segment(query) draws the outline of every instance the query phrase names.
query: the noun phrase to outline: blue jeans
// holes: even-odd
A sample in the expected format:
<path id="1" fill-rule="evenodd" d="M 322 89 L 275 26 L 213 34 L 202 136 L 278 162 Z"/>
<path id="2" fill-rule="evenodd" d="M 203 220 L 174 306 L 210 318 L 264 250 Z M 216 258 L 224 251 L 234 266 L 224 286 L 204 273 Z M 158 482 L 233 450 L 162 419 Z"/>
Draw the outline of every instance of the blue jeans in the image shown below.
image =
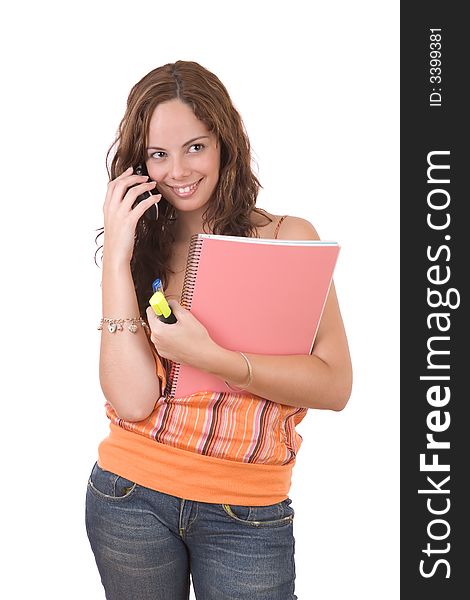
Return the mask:
<path id="1" fill-rule="evenodd" d="M 108 600 L 189 600 L 190 574 L 197 600 L 297 600 L 294 590 L 295 574 L 293 524 L 294 512 L 289 498 L 276 504 L 267 506 L 244 506 L 191 501 L 149 489 L 103 469 L 96 462 L 89 478 L 86 499 L 86 526 L 89 539 Z"/>

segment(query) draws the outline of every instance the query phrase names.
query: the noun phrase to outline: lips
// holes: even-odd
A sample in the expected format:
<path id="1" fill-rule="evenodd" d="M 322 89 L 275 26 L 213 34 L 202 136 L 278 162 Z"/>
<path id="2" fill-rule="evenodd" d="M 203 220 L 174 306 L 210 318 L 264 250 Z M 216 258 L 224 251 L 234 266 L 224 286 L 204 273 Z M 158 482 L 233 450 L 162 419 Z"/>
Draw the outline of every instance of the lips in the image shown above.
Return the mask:
<path id="1" fill-rule="evenodd" d="M 187 186 L 183 186 L 175 187 L 171 186 L 172 191 L 178 196 L 181 197 L 188 197 L 192 195 L 197 189 L 202 179 L 192 184 Z"/>

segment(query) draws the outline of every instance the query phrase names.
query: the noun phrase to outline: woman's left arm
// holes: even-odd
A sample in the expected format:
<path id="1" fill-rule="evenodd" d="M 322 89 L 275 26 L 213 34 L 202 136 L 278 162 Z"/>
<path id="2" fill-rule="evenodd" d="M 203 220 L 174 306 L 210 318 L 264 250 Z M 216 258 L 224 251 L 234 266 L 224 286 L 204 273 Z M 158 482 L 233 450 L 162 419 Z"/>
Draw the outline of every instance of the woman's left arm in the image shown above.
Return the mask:
<path id="1" fill-rule="evenodd" d="M 278 403 L 308 408 L 342 410 L 346 405 L 350 397 L 352 384 L 352 368 L 347 339 L 334 286 L 332 283 L 311 355 L 265 355 L 245 353 L 252 366 L 252 382 L 245 390 Z M 243 386 L 248 380 L 248 368 L 245 360 L 239 353 L 214 345 L 212 351 L 206 358 L 205 370 L 227 381 L 233 386 Z M 279 239 L 319 239 L 317 232 L 309 222 L 300 218 L 290 217 L 285 219 L 280 230 Z"/>

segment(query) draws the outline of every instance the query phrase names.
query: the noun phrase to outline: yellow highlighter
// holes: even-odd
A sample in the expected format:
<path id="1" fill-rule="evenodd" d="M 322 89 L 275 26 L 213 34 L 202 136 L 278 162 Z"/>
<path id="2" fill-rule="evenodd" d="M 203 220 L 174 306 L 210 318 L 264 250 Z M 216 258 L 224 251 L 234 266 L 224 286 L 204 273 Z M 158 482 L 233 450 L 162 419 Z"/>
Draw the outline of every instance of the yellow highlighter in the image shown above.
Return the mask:
<path id="1" fill-rule="evenodd" d="M 172 312 L 164 295 L 161 281 L 158 277 L 152 284 L 152 288 L 154 292 L 149 301 L 149 303 L 160 320 L 164 322 L 169 324 L 176 323 L 177 319 Z"/>

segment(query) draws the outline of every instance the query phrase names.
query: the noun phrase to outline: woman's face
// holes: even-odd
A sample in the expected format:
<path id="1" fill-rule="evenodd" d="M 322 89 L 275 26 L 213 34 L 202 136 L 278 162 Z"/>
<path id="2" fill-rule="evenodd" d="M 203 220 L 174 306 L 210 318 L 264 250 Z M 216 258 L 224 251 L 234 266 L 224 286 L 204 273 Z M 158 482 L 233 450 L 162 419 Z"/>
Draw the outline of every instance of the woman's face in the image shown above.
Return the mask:
<path id="1" fill-rule="evenodd" d="M 196 210 L 205 206 L 212 196 L 218 182 L 220 165 L 220 148 L 217 143 L 216 136 L 209 131 L 204 123 L 196 118 L 190 106 L 177 99 L 158 104 L 150 120 L 146 163 L 150 179 L 157 181 L 157 189 L 177 210 L 187 212 Z"/>

